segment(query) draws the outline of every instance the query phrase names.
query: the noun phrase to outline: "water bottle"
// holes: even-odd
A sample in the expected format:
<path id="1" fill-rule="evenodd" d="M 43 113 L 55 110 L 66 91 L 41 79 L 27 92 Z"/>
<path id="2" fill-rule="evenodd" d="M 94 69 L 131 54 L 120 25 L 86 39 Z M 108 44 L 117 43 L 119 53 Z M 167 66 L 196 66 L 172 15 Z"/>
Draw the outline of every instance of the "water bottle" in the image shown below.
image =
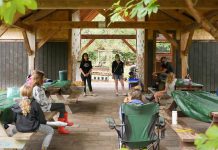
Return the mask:
<path id="1" fill-rule="evenodd" d="M 178 111 L 174 110 L 172 112 L 172 125 L 177 125 L 177 112 Z"/>

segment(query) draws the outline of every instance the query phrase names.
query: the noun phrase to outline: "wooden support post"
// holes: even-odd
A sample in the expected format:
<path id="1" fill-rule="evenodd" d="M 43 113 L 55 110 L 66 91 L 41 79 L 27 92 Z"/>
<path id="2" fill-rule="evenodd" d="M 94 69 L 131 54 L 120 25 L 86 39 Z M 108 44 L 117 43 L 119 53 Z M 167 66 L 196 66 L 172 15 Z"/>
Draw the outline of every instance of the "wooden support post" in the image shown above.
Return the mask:
<path id="1" fill-rule="evenodd" d="M 144 46 L 144 90 L 147 91 L 148 87 L 148 72 L 149 74 L 148 69 L 148 31 L 149 30 L 145 29 L 144 40 L 145 41 Z"/>
<path id="2" fill-rule="evenodd" d="M 31 72 L 31 71 L 35 69 L 35 60 L 36 44 L 36 34 L 35 32 L 23 31 L 25 46 L 26 46 L 28 55 L 28 70 L 30 74 Z"/>
<path id="3" fill-rule="evenodd" d="M 78 60 L 79 54 L 81 47 L 81 29 L 79 29 L 81 28 L 71 29 L 72 35 L 71 43 L 72 45 L 71 49 L 72 53 L 72 81 L 76 81 L 79 76 L 80 73 L 79 68 L 77 60 Z M 78 21 L 79 23 L 80 19 L 80 11 L 77 11 L 73 13 L 71 19 L 73 21 Z"/>
<path id="4" fill-rule="evenodd" d="M 67 73 L 68 71 L 68 80 L 71 80 L 72 82 L 72 65 L 73 61 L 72 54 L 72 29 L 69 29 L 68 32 L 68 66 L 67 71 L 68 69 Z M 72 18 L 72 12 L 73 11 L 69 10 L 69 20 L 73 19 Z"/>
<path id="5" fill-rule="evenodd" d="M 136 53 L 136 49 L 125 39 L 122 39 L 123 42 L 135 53 Z"/>
<path id="6" fill-rule="evenodd" d="M 180 48 L 181 61 L 182 77 L 183 78 L 187 75 L 188 63 L 188 56 L 189 48 L 191 44 L 193 35 L 194 34 L 194 30 L 188 33 L 181 33 Z"/>

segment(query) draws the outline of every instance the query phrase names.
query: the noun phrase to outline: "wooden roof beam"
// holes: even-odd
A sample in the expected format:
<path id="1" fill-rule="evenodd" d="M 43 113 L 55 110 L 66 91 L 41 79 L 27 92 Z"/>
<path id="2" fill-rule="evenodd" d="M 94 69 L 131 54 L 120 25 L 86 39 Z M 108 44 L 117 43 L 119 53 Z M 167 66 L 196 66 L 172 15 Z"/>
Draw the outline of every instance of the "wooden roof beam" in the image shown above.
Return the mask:
<path id="1" fill-rule="evenodd" d="M 49 32 L 50 33 L 46 34 L 45 35 L 37 44 L 37 49 L 39 49 L 51 38 L 58 32 L 60 31 L 58 30 L 49 30 Z"/>
<path id="2" fill-rule="evenodd" d="M 82 34 L 81 37 L 81 39 L 136 39 L 136 35 L 109 35 L 95 34 Z"/>
<path id="3" fill-rule="evenodd" d="M 137 22 L 116 22 L 112 23 L 108 26 L 105 25 L 107 24 L 103 21 L 97 22 L 91 22 L 83 21 L 79 22 L 63 21 L 40 21 L 38 22 L 34 22 L 30 25 L 34 26 L 35 29 L 47 28 L 52 29 L 62 29 L 81 28 L 139 28 L 159 30 L 160 29 L 172 29 L 170 30 L 176 29 L 174 30 L 178 29 L 178 30 L 183 28 L 183 25 L 177 22 L 171 21 L 155 21 Z"/>
<path id="4" fill-rule="evenodd" d="M 94 10 L 92 10 L 83 18 L 80 19 L 83 21 L 91 21 L 99 14 L 98 11 Z"/>
<path id="5" fill-rule="evenodd" d="M 32 43 L 31 39 L 32 40 L 30 36 L 28 35 L 28 31 L 24 30 L 22 32 L 24 40 L 24 44 L 28 55 L 30 56 L 34 54 L 35 51 L 34 46 L 35 48 L 34 44 L 30 44 Z"/>
<path id="6" fill-rule="evenodd" d="M 9 27 L 7 25 L 3 24 L 0 26 L 0 37 L 7 31 Z"/>
<path id="7" fill-rule="evenodd" d="M 55 12 L 57 10 L 40 10 L 36 12 L 26 18 L 21 21 L 25 22 L 29 22 L 38 21 L 42 19 Z"/>
<path id="8" fill-rule="evenodd" d="M 202 27 L 203 28 L 207 31 L 217 40 L 218 40 L 218 29 L 206 18 L 195 8 L 193 3 L 192 0 L 185 0 L 186 3 L 188 8 L 188 11 L 190 11 L 192 15 L 196 20 Z"/>
<path id="9" fill-rule="evenodd" d="M 171 37 L 167 32 L 163 30 L 159 30 L 160 33 L 163 34 L 164 37 L 176 48 L 178 48 L 178 44 L 176 40 Z"/>
<path id="10" fill-rule="evenodd" d="M 38 9 L 107 9 L 111 7 L 113 3 L 117 2 L 117 0 L 60 0 L 37 0 L 38 2 Z M 187 6 L 184 0 L 159 0 L 158 2 L 160 6 L 160 9 L 186 9 L 187 7 Z M 202 9 L 207 10 L 218 9 L 218 1 L 216 0 L 209 0 L 211 1 L 205 0 L 198 0 L 197 4 L 195 6 L 196 9 Z M 126 4 L 129 0 L 121 0 L 121 5 L 122 5 Z"/>
<path id="11" fill-rule="evenodd" d="M 174 19 L 187 23 L 191 23 L 195 20 L 191 20 L 193 19 L 187 17 L 175 10 L 161 10 L 161 11 L 169 16 Z"/>
<path id="12" fill-rule="evenodd" d="M 82 54 L 84 50 L 85 51 L 95 40 L 96 39 L 90 39 L 92 40 L 88 40 L 90 41 L 83 47 L 82 48 L 79 53 L 80 53 L 79 55 L 79 57 L 81 53 Z"/>
<path id="13" fill-rule="evenodd" d="M 123 42 L 135 53 L 138 51 L 125 39 L 122 39 Z"/>

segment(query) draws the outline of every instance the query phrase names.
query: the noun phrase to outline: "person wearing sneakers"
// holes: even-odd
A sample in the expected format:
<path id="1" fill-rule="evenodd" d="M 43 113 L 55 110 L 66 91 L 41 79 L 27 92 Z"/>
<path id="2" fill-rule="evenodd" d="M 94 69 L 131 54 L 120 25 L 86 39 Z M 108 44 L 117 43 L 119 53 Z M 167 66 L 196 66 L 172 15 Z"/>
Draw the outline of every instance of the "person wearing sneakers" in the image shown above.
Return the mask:
<path id="1" fill-rule="evenodd" d="M 33 90 L 33 97 L 40 105 L 43 111 L 43 112 L 54 111 L 58 111 L 60 113 L 59 116 L 58 121 L 66 122 L 67 124 L 67 126 L 73 126 L 73 123 L 68 121 L 68 114 L 65 109 L 65 105 L 62 103 L 52 103 L 50 99 L 47 98 L 44 90 L 42 86 L 43 84 L 44 73 L 41 71 L 36 70 L 32 76 L 33 82 L 33 86 L 32 84 Z M 60 127 L 58 127 L 58 132 L 61 134 L 69 134 L 69 131 L 64 128 L 66 127 L 62 126 Z"/>
<path id="2" fill-rule="evenodd" d="M 89 89 L 91 95 L 95 95 L 93 93 L 91 82 L 91 78 L 92 66 L 92 62 L 90 61 L 89 60 L 88 54 L 86 53 L 85 52 L 82 56 L 82 59 L 80 64 L 81 78 L 84 83 L 84 96 L 88 95 L 87 94 L 86 91 L 86 81 L 87 81 Z"/>
<path id="3" fill-rule="evenodd" d="M 118 79 L 120 82 L 122 87 L 123 95 L 126 96 L 125 90 L 124 87 L 124 82 L 123 78 L 124 70 L 124 64 L 120 59 L 120 58 L 119 54 L 116 54 L 115 57 L 115 61 L 113 61 L 112 66 L 112 78 L 114 79 L 115 83 L 115 93 L 118 97 Z"/>

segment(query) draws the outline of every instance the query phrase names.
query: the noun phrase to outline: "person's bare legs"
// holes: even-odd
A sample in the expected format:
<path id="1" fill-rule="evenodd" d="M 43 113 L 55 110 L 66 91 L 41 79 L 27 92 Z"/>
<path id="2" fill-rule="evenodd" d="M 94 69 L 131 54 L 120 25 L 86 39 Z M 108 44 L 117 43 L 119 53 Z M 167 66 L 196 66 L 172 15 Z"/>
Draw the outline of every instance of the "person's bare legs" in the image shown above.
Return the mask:
<path id="1" fill-rule="evenodd" d="M 160 91 L 158 93 L 157 91 L 154 95 L 155 99 L 155 102 L 159 102 L 159 100 L 164 94 L 164 92 Z"/>
<path id="2" fill-rule="evenodd" d="M 120 79 L 120 81 L 122 88 L 123 95 L 126 95 L 124 85 L 124 80 L 122 79 Z"/>
<path id="3" fill-rule="evenodd" d="M 115 94 L 118 95 L 118 80 L 116 79 L 114 79 L 115 83 Z"/>

